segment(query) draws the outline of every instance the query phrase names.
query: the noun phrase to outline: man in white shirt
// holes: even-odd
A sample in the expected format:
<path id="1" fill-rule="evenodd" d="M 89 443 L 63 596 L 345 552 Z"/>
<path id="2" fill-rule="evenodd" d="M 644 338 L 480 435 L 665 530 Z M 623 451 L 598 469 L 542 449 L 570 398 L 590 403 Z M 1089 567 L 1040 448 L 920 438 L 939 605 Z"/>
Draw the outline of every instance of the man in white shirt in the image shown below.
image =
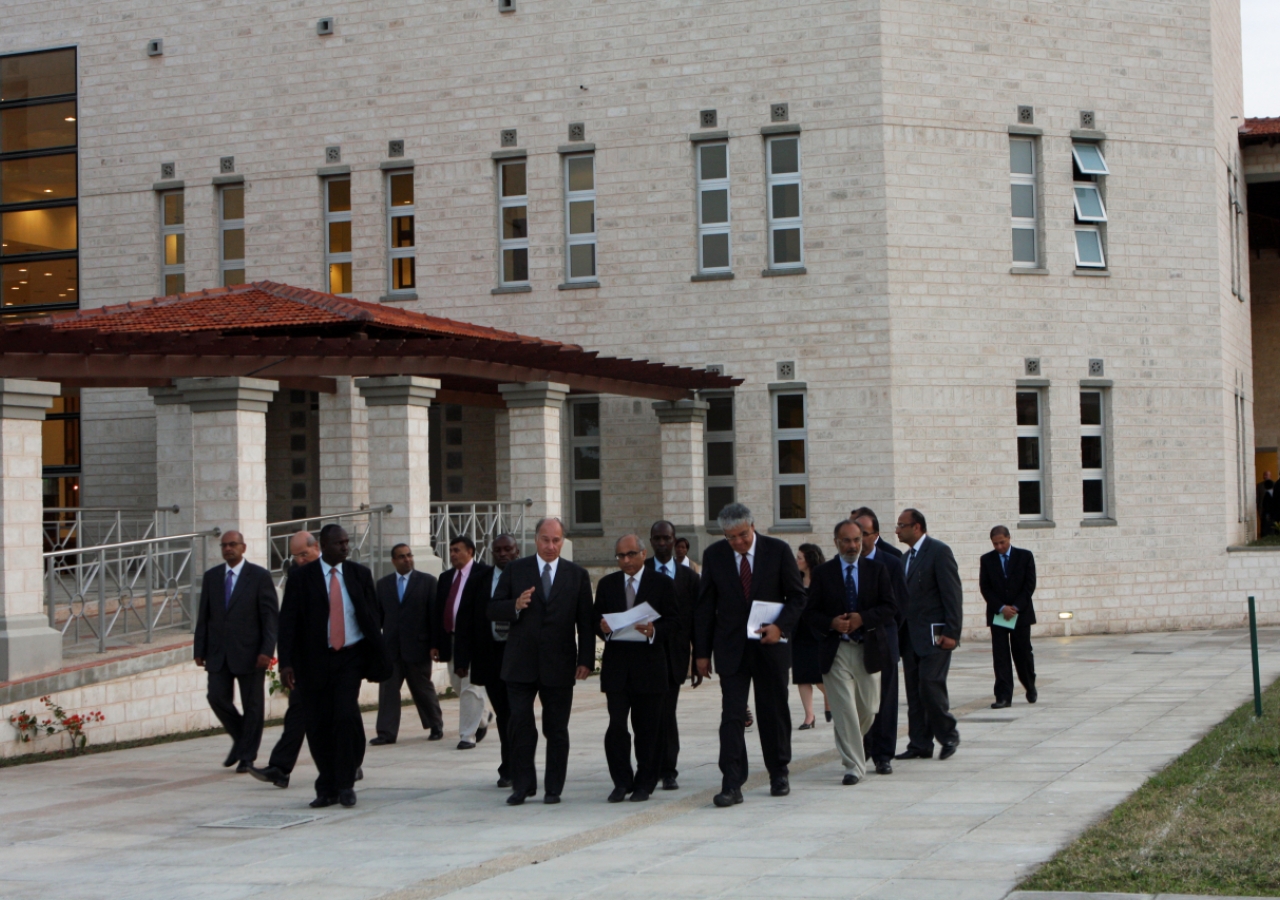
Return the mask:
<path id="1" fill-rule="evenodd" d="M 455 645 L 461 628 L 462 611 L 487 604 L 489 597 L 489 585 L 471 577 L 475 568 L 475 544 L 469 536 L 460 535 L 453 538 L 449 547 L 450 570 L 442 575 L 437 585 L 435 621 L 438 627 L 434 629 L 432 659 L 444 663 L 453 663 L 458 655 Z M 487 713 L 484 692 L 481 686 L 473 684 L 468 674 L 459 674 L 457 666 L 449 665 L 449 675 L 452 688 L 459 698 L 459 742 L 456 749 L 465 750 L 472 749 L 486 736 L 492 713 Z M 487 567 L 483 567 L 482 577 L 488 575 Z"/>

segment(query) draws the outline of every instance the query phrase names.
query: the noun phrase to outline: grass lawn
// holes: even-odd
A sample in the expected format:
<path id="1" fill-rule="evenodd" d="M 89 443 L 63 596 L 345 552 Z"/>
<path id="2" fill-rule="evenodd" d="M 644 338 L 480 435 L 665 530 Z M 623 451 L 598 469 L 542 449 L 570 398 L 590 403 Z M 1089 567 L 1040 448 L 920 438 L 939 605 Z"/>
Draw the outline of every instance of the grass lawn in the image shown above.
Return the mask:
<path id="1" fill-rule="evenodd" d="M 1255 721 L 1252 700 L 1232 713 L 1200 741 L 1019 886 L 1025 890 L 1280 896 L 1280 679 L 1263 692 L 1264 717 Z M 1194 669 L 1184 677 L 1195 678 Z"/>

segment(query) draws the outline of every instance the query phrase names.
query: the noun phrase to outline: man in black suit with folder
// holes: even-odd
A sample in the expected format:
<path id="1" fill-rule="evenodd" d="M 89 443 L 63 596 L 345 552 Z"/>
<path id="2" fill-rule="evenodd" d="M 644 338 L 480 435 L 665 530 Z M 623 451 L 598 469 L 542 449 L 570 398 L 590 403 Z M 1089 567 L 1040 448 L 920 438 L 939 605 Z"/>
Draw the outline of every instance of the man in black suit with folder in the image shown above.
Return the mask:
<path id="1" fill-rule="evenodd" d="M 690 676 L 693 634 L 693 615 L 699 588 L 699 575 L 677 561 L 674 554 L 676 535 L 674 525 L 665 519 L 651 525 L 649 540 L 654 556 L 646 562 L 646 568 L 671 579 L 674 587 L 673 607 L 665 641 L 669 672 L 669 687 L 662 703 L 658 740 L 659 765 L 663 790 L 678 790 L 678 758 L 680 749 L 677 710 L 682 685 Z M 690 679 L 695 689 L 702 683 L 702 676 L 694 671 Z"/>
<path id="2" fill-rule="evenodd" d="M 712 655 L 721 680 L 720 768 L 722 773 L 722 791 L 713 798 L 717 807 L 728 807 L 743 802 L 741 790 L 749 772 L 744 733 L 748 694 L 754 683 L 760 742 L 774 797 L 789 795 L 790 730 L 789 689 L 790 647 L 785 641 L 796 632 L 807 600 L 794 553 L 786 542 L 757 533 L 750 509 L 736 502 L 719 512 L 719 523 L 725 538 L 709 546 L 703 556 L 699 598 L 695 614 L 695 654 L 699 674 L 707 678 L 712 672 Z M 747 628 L 753 601 L 783 604 L 775 621 L 758 629 L 759 638 L 748 637 Z"/>
<path id="3" fill-rule="evenodd" d="M 380 684 L 376 736 L 370 742 L 371 746 L 394 744 L 398 737 L 402 711 L 401 687 L 407 681 L 422 727 L 429 732 L 428 741 L 443 739 L 443 717 L 432 675 L 432 606 L 436 591 L 436 577 L 415 570 L 412 548 L 402 542 L 391 549 L 391 559 L 394 571 L 378 580 L 376 588 L 383 624 L 383 637 L 391 664 L 391 676 Z"/>
<path id="4" fill-rule="evenodd" d="M 1025 689 L 1028 703 L 1035 703 L 1038 698 L 1035 682 L 1034 658 L 1030 638 L 1030 628 L 1037 622 L 1032 597 L 1036 584 L 1035 561 L 1031 551 L 1011 546 L 1010 532 L 1004 525 L 997 525 L 990 532 L 993 550 L 980 558 L 980 589 L 986 603 L 988 623 L 991 632 L 994 668 L 996 677 L 994 709 L 1010 707 L 1012 701 L 1014 666 L 1019 680 Z M 1012 623 L 1011 628 L 999 622 Z"/>
<path id="5" fill-rule="evenodd" d="M 536 527 L 536 555 L 511 563 L 502 575 L 488 610 L 490 621 L 511 623 L 500 676 L 507 685 L 511 713 L 509 727 L 512 743 L 513 792 L 506 801 L 510 805 L 521 805 L 538 790 L 535 763 L 537 736 L 534 712 L 535 697 L 542 702 L 542 728 L 547 741 L 544 804 L 560 803 L 569 755 L 569 723 L 575 680 L 586 680 L 595 664 L 595 620 L 590 578 L 586 570 L 560 556 L 564 543 L 564 528 L 559 519 L 545 518 Z"/>

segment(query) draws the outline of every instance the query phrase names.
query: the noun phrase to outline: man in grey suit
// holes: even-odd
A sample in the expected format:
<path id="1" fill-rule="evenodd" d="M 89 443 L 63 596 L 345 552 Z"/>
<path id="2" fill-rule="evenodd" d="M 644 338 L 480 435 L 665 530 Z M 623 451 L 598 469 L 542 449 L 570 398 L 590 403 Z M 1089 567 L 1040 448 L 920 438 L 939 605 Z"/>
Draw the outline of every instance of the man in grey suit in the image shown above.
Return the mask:
<path id="1" fill-rule="evenodd" d="M 263 731 L 264 713 L 264 680 L 276 643 L 278 631 L 278 599 L 269 570 L 244 560 L 245 543 L 239 531 L 227 531 L 221 535 L 220 547 L 224 563 L 208 570 L 204 575 L 197 616 L 193 650 L 194 661 L 208 672 L 208 703 L 234 742 L 223 766 L 237 765 L 236 773 L 248 772 L 257 755 Z M 233 701 L 233 688 L 238 685 L 244 713 L 237 710 Z"/>
<path id="2" fill-rule="evenodd" d="M 918 510 L 907 508 L 897 518 L 896 531 L 899 541 L 910 548 L 903 558 L 909 600 L 905 618 L 907 637 L 901 643 L 903 671 L 908 703 L 909 737 L 907 750 L 894 758 L 900 760 L 932 757 L 934 738 L 941 744 L 940 760 L 954 756 L 959 740 L 956 720 L 950 712 L 946 680 L 953 650 L 959 645 L 962 616 L 962 588 L 957 564 L 949 545 L 928 536 L 925 518 Z"/>
<path id="3" fill-rule="evenodd" d="M 402 542 L 392 548 L 391 555 L 394 572 L 383 577 L 376 584 L 377 597 L 383 612 L 383 636 L 392 665 L 391 677 L 380 684 L 376 736 L 369 743 L 376 746 L 396 743 L 401 719 L 401 687 L 407 681 L 422 727 L 429 730 L 428 740 L 443 739 L 442 713 L 432 675 L 432 605 L 436 596 L 437 578 L 415 570 L 412 549 Z"/>

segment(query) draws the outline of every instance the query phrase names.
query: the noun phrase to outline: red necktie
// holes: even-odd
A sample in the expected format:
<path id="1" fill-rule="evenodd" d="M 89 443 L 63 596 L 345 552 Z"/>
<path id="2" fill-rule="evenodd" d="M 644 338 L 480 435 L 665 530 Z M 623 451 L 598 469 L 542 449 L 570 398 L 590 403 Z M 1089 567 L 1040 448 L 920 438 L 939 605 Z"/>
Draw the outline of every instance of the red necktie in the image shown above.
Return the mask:
<path id="1" fill-rule="evenodd" d="M 345 617 L 341 586 L 338 580 L 338 572 L 336 568 L 331 568 L 329 584 L 329 621 L 330 645 L 335 651 L 343 648 L 345 644 Z"/>
<path id="2" fill-rule="evenodd" d="M 447 633 L 453 633 L 455 629 L 455 605 L 463 579 L 461 570 L 455 570 L 454 576 L 448 597 L 446 608 L 444 612 L 444 628 Z"/>
<path id="3" fill-rule="evenodd" d="M 748 560 L 747 556 L 743 555 L 740 566 L 740 578 L 745 600 L 750 600 L 752 572 Z"/>

